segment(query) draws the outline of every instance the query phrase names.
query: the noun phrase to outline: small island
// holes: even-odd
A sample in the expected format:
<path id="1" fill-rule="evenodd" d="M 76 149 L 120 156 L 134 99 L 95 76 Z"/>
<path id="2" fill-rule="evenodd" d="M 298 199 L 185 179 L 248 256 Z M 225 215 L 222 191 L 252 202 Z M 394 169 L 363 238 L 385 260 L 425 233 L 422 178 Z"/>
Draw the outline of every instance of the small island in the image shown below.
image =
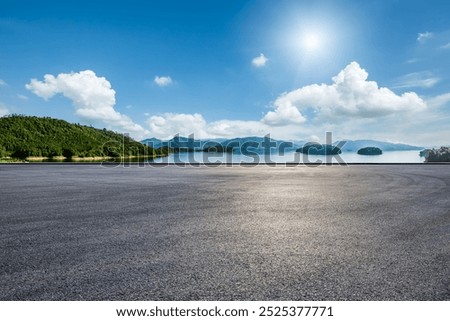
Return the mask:
<path id="1" fill-rule="evenodd" d="M 340 148 L 336 146 L 328 144 L 311 143 L 307 143 L 302 147 L 297 149 L 296 152 L 299 152 L 304 154 L 313 155 L 336 155 L 341 153 L 342 152 Z"/>
<path id="2" fill-rule="evenodd" d="M 357 152 L 357 154 L 362 155 L 372 156 L 376 155 L 380 155 L 383 153 L 381 149 L 377 147 L 366 147 L 359 149 Z"/>
<path id="3" fill-rule="evenodd" d="M 425 162 L 450 162 L 450 147 L 446 147 L 442 146 L 441 148 L 437 149 L 426 149 L 423 154 L 424 154 L 425 158 Z"/>

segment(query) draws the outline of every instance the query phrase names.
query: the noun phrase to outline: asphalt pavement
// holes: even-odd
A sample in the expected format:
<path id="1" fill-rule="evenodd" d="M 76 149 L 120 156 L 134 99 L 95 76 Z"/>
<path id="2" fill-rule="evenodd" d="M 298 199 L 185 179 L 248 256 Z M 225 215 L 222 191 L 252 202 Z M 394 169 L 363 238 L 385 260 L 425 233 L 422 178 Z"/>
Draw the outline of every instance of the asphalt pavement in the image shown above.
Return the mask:
<path id="1" fill-rule="evenodd" d="M 99 165 L 0 165 L 0 300 L 450 300 L 450 165 L 390 165 L 269 167 L 264 165 L 253 167 L 195 167 L 160 166 L 104 168 Z"/>

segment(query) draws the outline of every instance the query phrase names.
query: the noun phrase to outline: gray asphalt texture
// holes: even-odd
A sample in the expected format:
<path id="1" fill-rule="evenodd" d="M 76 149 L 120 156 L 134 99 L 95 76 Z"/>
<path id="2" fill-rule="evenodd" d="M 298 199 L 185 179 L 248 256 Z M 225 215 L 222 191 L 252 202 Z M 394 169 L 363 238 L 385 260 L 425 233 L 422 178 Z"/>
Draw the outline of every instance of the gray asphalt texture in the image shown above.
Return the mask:
<path id="1" fill-rule="evenodd" d="M 305 167 L 257 167 L 179 168 L 175 166 L 161 167 L 104 168 L 98 165 L 2 165 L 0 169 L 0 300 L 450 300 L 450 166 L 400 165 Z"/>

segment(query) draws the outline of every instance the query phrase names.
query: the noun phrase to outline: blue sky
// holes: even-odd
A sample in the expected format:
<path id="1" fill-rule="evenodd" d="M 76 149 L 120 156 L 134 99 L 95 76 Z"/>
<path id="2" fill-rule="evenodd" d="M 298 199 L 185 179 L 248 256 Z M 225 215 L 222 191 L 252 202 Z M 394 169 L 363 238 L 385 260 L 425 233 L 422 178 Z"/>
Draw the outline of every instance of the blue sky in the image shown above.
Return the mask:
<path id="1" fill-rule="evenodd" d="M 185 135 L 193 133 L 198 137 L 229 137 L 271 134 L 274 138 L 297 139 L 324 139 L 326 131 L 332 131 L 335 138 L 369 138 L 431 146 L 450 143 L 450 18 L 450 2 L 444 1 L 299 1 L 116 1 L 0 1 L 0 115 L 12 113 L 53 117 L 128 133 L 138 139 L 149 137 L 167 138 L 178 133 Z"/>

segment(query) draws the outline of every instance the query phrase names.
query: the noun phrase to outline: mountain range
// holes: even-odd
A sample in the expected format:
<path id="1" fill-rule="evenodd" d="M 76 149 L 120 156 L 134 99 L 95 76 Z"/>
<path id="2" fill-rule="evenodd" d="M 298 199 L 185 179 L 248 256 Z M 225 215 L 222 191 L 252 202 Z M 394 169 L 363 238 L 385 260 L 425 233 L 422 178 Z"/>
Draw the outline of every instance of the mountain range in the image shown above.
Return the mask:
<path id="1" fill-rule="evenodd" d="M 211 146 L 218 146 L 234 148 L 234 152 L 239 152 L 238 148 L 261 154 L 266 152 L 268 147 L 266 144 L 270 144 L 270 152 L 278 151 L 282 150 L 286 152 L 294 151 L 309 142 L 305 141 L 296 141 L 280 140 L 264 137 L 253 136 L 228 139 L 222 138 L 197 140 L 192 138 L 176 136 L 169 140 L 162 140 L 155 138 L 144 139 L 140 142 L 154 148 L 167 147 L 178 150 L 191 151 L 202 151 Z M 373 140 L 346 140 L 344 145 L 340 146 L 342 151 L 349 152 L 356 152 L 360 149 L 366 147 L 377 147 L 384 151 L 395 151 L 422 150 L 423 147 L 399 143 L 395 143 Z M 332 145 L 340 145 L 340 141 L 336 141 Z"/>

